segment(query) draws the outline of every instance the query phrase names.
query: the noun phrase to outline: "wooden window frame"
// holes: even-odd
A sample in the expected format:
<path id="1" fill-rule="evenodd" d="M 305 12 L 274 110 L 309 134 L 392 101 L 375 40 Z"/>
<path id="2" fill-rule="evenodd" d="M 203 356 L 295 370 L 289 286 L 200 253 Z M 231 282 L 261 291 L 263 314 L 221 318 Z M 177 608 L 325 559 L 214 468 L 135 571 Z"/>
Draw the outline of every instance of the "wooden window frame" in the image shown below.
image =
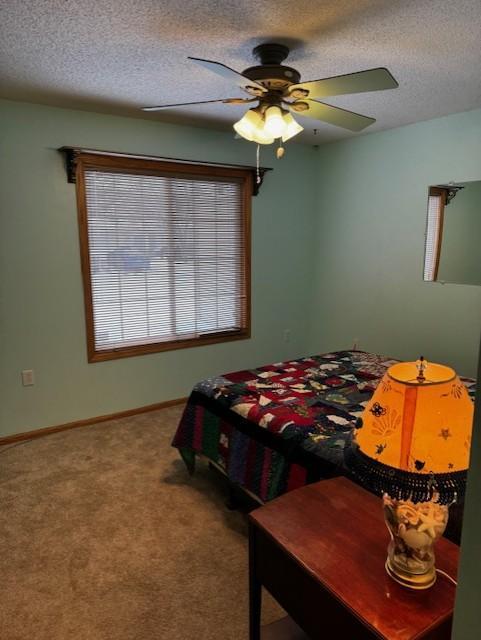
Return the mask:
<path id="1" fill-rule="evenodd" d="M 436 197 L 440 197 L 440 210 L 438 230 L 436 241 L 435 263 L 434 266 L 432 279 L 424 279 L 425 282 L 437 282 L 440 260 L 443 232 L 445 205 L 446 207 L 447 199 L 446 189 L 438 187 L 429 187 L 428 198 L 433 196 Z M 426 228 L 425 250 L 424 261 L 424 271 L 426 264 L 427 236 L 427 225 Z"/>
<path id="2" fill-rule="evenodd" d="M 252 170 L 248 169 L 235 168 L 175 162 L 115 155 L 87 153 L 80 153 L 76 158 L 75 174 L 81 265 L 83 284 L 87 346 L 88 363 L 104 361 L 193 347 L 247 339 L 251 338 L 251 201 L 253 190 Z M 166 177 L 200 178 L 204 179 L 228 178 L 228 182 L 238 182 L 241 186 L 241 222 L 244 239 L 243 268 L 241 275 L 241 296 L 244 302 L 243 315 L 245 319 L 245 326 L 237 330 L 212 334 L 200 337 L 132 345 L 99 350 L 95 348 L 95 337 L 88 229 L 87 198 L 84 171 L 92 170 Z"/>

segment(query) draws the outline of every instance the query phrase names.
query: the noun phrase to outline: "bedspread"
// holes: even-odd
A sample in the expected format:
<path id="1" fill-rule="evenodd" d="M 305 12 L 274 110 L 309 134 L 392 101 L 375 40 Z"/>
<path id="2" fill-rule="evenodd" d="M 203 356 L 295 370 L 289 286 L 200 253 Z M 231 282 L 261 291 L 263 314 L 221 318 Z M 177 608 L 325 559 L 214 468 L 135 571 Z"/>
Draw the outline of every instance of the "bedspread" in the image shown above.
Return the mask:
<path id="1" fill-rule="evenodd" d="M 337 351 L 226 374 L 200 382 L 194 387 L 174 438 L 173 445 L 179 449 L 189 469 L 194 470 L 195 453 L 200 453 L 223 467 L 230 479 L 248 489 L 264 501 L 307 482 L 343 472 L 344 447 L 360 414 L 387 369 L 397 361 L 382 356 L 359 351 Z M 463 378 L 469 393 L 474 396 L 475 380 Z"/>

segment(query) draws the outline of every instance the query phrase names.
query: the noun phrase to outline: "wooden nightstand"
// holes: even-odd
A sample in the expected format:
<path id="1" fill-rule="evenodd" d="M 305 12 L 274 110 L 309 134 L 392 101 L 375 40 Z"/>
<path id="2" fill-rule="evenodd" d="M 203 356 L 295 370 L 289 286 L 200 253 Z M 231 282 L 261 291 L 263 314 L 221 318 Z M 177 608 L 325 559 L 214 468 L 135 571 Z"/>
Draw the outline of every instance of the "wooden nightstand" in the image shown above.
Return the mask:
<path id="1" fill-rule="evenodd" d="M 384 566 L 389 535 L 383 520 L 381 500 L 343 477 L 308 485 L 284 495 L 251 513 L 249 517 L 250 593 L 250 640 L 260 640 L 261 586 L 265 586 L 291 617 L 312 640 L 322 639 L 357 640 L 449 640 L 456 587 L 441 575 L 434 586 L 426 591 L 411 591 L 397 584 L 386 574 Z M 436 544 L 437 567 L 456 577 L 459 548 L 444 538 Z M 291 637 L 298 637 L 294 630 Z"/>

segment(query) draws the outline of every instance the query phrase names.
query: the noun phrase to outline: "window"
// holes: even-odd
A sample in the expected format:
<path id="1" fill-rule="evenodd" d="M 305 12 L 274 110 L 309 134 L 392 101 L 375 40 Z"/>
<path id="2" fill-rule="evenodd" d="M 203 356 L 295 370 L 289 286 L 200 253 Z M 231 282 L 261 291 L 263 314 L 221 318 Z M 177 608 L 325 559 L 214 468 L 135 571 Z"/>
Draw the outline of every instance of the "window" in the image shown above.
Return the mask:
<path id="1" fill-rule="evenodd" d="M 446 193 L 444 189 L 434 187 L 430 187 L 429 191 L 425 247 L 424 276 L 424 281 L 435 281 L 438 273 L 441 245 L 444 215 L 444 209 L 446 201 Z"/>
<path id="2" fill-rule="evenodd" d="M 103 154 L 80 153 L 76 160 L 76 174 L 81 253 L 85 297 L 88 355 L 91 362 L 250 337 L 250 201 L 252 193 L 251 172 L 244 169 L 161 161 Z"/>

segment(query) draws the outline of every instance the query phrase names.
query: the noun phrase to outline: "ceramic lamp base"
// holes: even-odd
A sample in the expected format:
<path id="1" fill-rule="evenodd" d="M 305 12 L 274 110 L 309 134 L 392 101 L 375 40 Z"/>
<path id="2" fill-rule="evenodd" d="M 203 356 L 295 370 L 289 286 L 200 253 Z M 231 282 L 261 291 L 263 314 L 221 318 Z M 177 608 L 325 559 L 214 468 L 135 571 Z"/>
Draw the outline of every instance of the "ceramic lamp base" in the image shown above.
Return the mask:
<path id="1" fill-rule="evenodd" d="M 386 571 L 391 578 L 403 586 L 417 590 L 427 589 L 434 585 L 436 578 L 436 571 L 433 566 L 426 574 L 412 574 L 401 570 L 393 566 L 390 561 L 389 557 L 388 557 L 385 564 Z"/>

